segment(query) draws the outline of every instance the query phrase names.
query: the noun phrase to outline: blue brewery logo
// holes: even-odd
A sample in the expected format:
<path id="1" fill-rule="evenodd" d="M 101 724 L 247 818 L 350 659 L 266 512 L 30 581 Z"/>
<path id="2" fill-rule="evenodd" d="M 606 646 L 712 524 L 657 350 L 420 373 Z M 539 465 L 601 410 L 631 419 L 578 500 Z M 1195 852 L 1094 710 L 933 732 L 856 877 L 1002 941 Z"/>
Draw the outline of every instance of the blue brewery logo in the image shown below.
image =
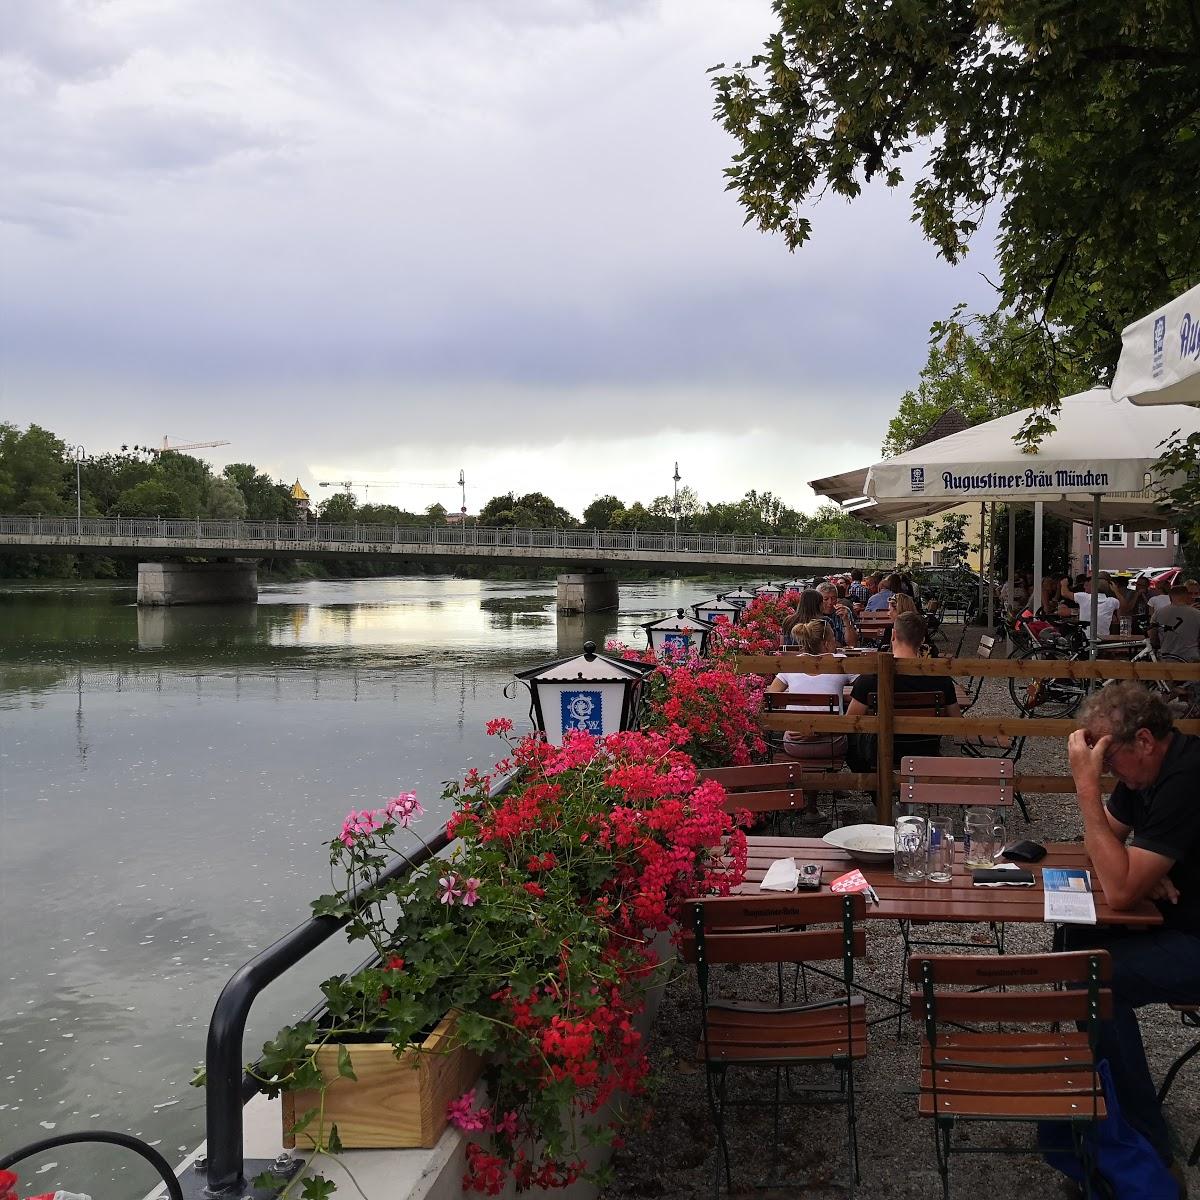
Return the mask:
<path id="1" fill-rule="evenodd" d="M 1166 320 L 1165 315 L 1161 315 L 1156 318 L 1153 329 L 1151 374 L 1153 378 L 1158 379 L 1162 377 L 1164 366 L 1164 350 L 1166 327 Z"/>
<path id="2" fill-rule="evenodd" d="M 915 467 L 910 470 L 911 491 L 915 494 L 924 492 L 925 488 L 924 467 Z"/>
<path id="3" fill-rule="evenodd" d="M 602 704 L 602 693 L 598 690 L 564 690 L 561 694 L 561 705 L 562 727 L 564 733 L 570 730 L 584 731 L 596 735 L 601 735 L 603 731 Z"/>
<path id="4" fill-rule="evenodd" d="M 662 639 L 664 647 L 671 647 L 682 651 L 687 649 L 691 644 L 691 634 L 682 632 L 674 633 L 664 633 Z"/>

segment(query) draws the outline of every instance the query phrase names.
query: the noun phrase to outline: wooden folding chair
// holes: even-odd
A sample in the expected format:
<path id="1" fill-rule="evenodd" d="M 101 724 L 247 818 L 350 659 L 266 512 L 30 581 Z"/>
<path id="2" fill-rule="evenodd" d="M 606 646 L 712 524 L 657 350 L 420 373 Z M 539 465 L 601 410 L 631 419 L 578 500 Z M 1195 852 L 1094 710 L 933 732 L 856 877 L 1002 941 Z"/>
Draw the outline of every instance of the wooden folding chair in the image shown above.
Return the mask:
<path id="1" fill-rule="evenodd" d="M 795 707 L 808 711 L 807 715 L 839 715 L 843 712 L 841 695 L 828 693 L 774 692 L 764 692 L 764 711 L 770 713 L 785 712 Z M 814 771 L 840 771 L 845 765 L 845 755 L 834 751 L 833 746 L 838 735 L 830 733 L 822 736 L 826 742 L 824 754 L 811 758 L 797 759 L 806 769 Z M 777 742 L 770 742 L 777 754 L 785 754 L 782 732 Z"/>
<path id="2" fill-rule="evenodd" d="M 732 1191 L 731 1162 L 724 1118 L 729 1107 L 770 1107 L 773 1111 L 773 1150 L 768 1179 L 773 1179 L 778 1169 L 781 1140 L 780 1115 L 784 1104 L 828 1102 L 846 1105 L 851 1195 L 859 1179 L 855 1102 L 854 1061 L 864 1058 L 868 1049 L 864 999 L 853 991 L 855 959 L 866 956 L 865 931 L 856 925 L 865 916 L 865 899 L 861 894 L 840 896 L 827 893 L 737 895 L 699 900 L 686 905 L 683 957 L 695 965 L 701 994 L 701 1037 L 697 1053 L 705 1067 L 708 1098 L 718 1138 L 714 1194 L 719 1195 L 723 1166 L 726 1188 Z M 709 993 L 711 966 L 722 963 L 755 964 L 803 963 L 840 960 L 842 969 L 836 998 L 796 1005 L 716 1000 Z M 732 1099 L 727 1074 L 736 1066 L 774 1071 L 774 1085 L 766 1099 Z M 833 1068 L 831 1085 L 796 1088 L 790 1082 L 790 1069 L 824 1066 Z"/>
<path id="3" fill-rule="evenodd" d="M 944 1200 L 949 1200 L 949 1160 L 953 1153 L 1041 1153 L 1007 1146 L 954 1145 L 954 1127 L 979 1122 L 1048 1122 L 1068 1125 L 1074 1149 L 1084 1165 L 1084 1197 L 1091 1197 L 1092 1148 L 1085 1134 L 1105 1116 L 1105 1101 L 1095 1058 L 1100 1021 L 1112 1017 L 1111 960 L 1107 950 L 1016 956 L 914 956 L 909 965 L 911 1016 L 923 1026 L 918 1113 L 933 1120 L 935 1149 Z M 1047 1032 L 978 1030 L 972 1026 L 989 1023 L 1047 1024 Z M 1059 1024 L 1069 1027 L 1079 1021 L 1084 1032 L 1057 1032 Z M 1004 991 L 955 991 L 951 988 L 994 988 L 1003 984 Z"/>
<path id="4" fill-rule="evenodd" d="M 1196 1041 L 1173 1061 L 1166 1074 L 1157 1095 L 1158 1103 L 1162 1105 L 1179 1071 L 1194 1057 L 1200 1052 L 1200 1035 Z M 1181 1021 L 1184 1026 L 1200 1031 L 1200 1003 L 1194 1004 L 1172 1004 L 1168 1007 L 1180 1014 Z M 1200 1136 L 1198 1136 L 1188 1159 L 1189 1166 L 1195 1166 L 1200 1160 Z"/>
<path id="5" fill-rule="evenodd" d="M 763 764 L 706 769 L 699 772 L 700 778 L 715 780 L 725 788 L 727 795 L 723 806 L 726 811 L 731 813 L 745 810 L 757 815 L 773 815 L 804 812 L 808 806 L 799 781 L 805 766 L 799 760 Z"/>
<path id="6" fill-rule="evenodd" d="M 946 703 L 944 694 L 940 691 L 929 691 L 896 692 L 893 697 L 893 708 L 896 713 L 908 716 L 946 716 Z M 877 715 L 878 707 L 878 694 L 872 691 L 867 698 L 867 706 L 871 715 Z"/>

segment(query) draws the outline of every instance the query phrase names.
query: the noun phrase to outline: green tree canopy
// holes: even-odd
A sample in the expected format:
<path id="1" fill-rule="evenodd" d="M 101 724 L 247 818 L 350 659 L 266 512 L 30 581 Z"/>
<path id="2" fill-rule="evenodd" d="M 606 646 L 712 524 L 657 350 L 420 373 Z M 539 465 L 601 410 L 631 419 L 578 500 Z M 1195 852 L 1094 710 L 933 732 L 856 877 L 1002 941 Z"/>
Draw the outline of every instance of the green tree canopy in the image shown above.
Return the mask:
<path id="1" fill-rule="evenodd" d="M 67 450 L 63 441 L 44 428 L 32 423 L 23 432 L 11 423 L 0 423 L 0 510 L 7 513 L 56 515 L 74 509 L 74 466 L 66 461 Z"/>
<path id="2" fill-rule="evenodd" d="M 187 511 L 184 501 L 180 494 L 166 483 L 157 479 L 148 479 L 127 489 L 118 496 L 115 502 L 115 514 L 124 517 L 153 518 L 157 517 L 174 518 L 195 515 Z"/>
<path id="3" fill-rule="evenodd" d="M 253 520 L 293 520 L 295 516 L 295 504 L 286 485 L 272 481 L 269 476 L 258 471 L 252 464 L 238 463 L 226 466 L 223 472 L 224 476 L 232 480 L 240 488 L 246 503 L 246 516 Z"/>
<path id="4" fill-rule="evenodd" d="M 608 529 L 613 527 L 613 517 L 624 508 L 622 501 L 614 495 L 608 494 L 596 498 L 583 510 L 583 523 L 586 527 L 598 529 Z"/>
<path id="5" fill-rule="evenodd" d="M 997 226 L 998 307 L 1029 330 L 1022 363 L 1025 402 L 1051 403 L 1058 398 L 1057 366 L 1064 357 L 1088 379 L 1107 379 L 1118 357 L 1120 329 L 1200 278 L 1200 212 L 1195 204 L 1200 155 L 1200 27 L 1194 0 L 1095 0 L 1091 3 L 1049 4 L 1042 0 L 918 0 L 848 6 L 823 0 L 774 0 L 779 28 L 748 62 L 714 68 L 716 115 L 739 144 L 727 177 L 752 223 L 781 235 L 793 250 L 812 235 L 811 203 L 826 192 L 853 199 L 870 180 L 897 188 L 911 170 L 913 216 L 942 257 L 958 262 L 985 220 Z"/>
<path id="6" fill-rule="evenodd" d="M 536 528 L 570 528 L 578 524 L 574 517 L 542 492 L 532 492 L 518 497 L 511 492 L 494 497 L 481 508 L 479 515 L 479 524 Z"/>
<path id="7" fill-rule="evenodd" d="M 318 513 L 321 520 L 331 524 L 354 524 L 358 519 L 358 508 L 356 498 L 353 493 L 345 492 L 338 492 L 329 496 L 318 505 Z"/>

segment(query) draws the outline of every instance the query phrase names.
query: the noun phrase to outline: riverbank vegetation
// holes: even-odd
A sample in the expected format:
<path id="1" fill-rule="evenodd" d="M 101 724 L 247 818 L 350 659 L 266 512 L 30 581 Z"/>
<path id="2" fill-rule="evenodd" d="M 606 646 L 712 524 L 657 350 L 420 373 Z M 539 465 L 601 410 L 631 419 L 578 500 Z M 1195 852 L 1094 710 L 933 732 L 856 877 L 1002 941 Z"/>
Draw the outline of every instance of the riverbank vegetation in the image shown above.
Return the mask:
<path id="1" fill-rule="evenodd" d="M 419 513 L 384 504 L 359 503 L 353 492 L 339 492 L 327 497 L 310 512 L 292 496 L 292 487 L 249 463 L 233 463 L 216 472 L 206 461 L 183 453 L 128 446 L 76 459 L 73 448 L 54 433 L 33 423 L 25 429 L 0 421 L 0 514 L 94 517 L 236 519 L 285 522 L 311 520 L 334 524 L 422 525 L 454 523 L 460 518 L 436 503 Z M 770 492 L 749 491 L 738 501 L 703 502 L 686 486 L 674 497 L 663 495 L 645 503 L 605 494 L 590 503 L 579 519 L 542 492 L 508 493 L 491 498 L 468 523 L 494 527 L 569 528 L 654 532 L 679 528 L 681 533 L 892 541 L 893 530 L 871 528 L 829 504 L 810 515 L 792 508 Z M 98 556 L 0 554 L 0 578 L 123 578 L 135 575 L 135 563 Z M 346 577 L 425 573 L 427 565 L 400 559 L 354 559 L 262 564 L 262 574 L 281 578 Z M 554 577 L 555 566 L 506 564 L 487 568 L 468 562 L 446 564 L 453 573 L 474 577 L 529 579 Z M 630 568 L 631 579 L 644 572 Z"/>

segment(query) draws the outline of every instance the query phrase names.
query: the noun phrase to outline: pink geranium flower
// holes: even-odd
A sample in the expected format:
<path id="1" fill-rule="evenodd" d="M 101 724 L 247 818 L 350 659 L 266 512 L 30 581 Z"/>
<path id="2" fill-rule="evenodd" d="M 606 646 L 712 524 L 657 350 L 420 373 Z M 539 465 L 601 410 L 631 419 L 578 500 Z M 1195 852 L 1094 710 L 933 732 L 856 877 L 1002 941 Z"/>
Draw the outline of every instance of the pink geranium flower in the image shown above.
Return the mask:
<path id="1" fill-rule="evenodd" d="M 452 905 L 458 902 L 462 894 L 461 890 L 458 885 L 458 877 L 451 873 L 439 878 L 439 884 L 443 890 L 439 898 L 440 902 L 447 905 Z"/>
<path id="2" fill-rule="evenodd" d="M 463 881 L 463 890 L 461 900 L 461 905 L 470 907 L 474 905 L 478 902 L 479 896 L 479 891 L 482 881 L 474 876 Z"/>

